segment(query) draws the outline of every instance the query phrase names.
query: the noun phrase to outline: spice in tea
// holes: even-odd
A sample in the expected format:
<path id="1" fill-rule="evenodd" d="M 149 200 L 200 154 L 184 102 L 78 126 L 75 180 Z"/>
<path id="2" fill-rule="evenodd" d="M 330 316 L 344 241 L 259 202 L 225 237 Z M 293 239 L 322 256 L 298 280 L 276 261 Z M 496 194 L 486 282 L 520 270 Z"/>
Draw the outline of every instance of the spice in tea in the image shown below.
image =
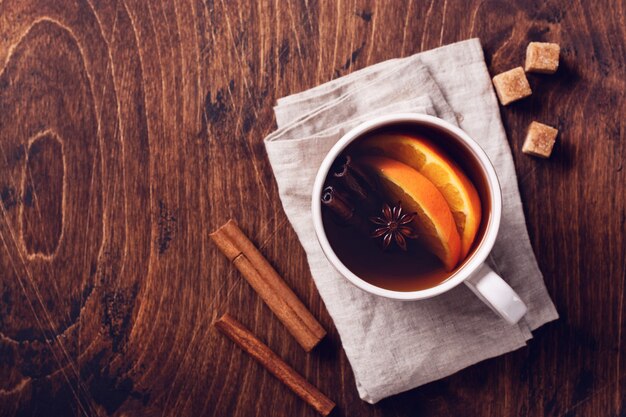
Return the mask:
<path id="1" fill-rule="evenodd" d="M 322 199 L 324 228 L 331 247 L 344 265 L 359 277 L 379 287 L 400 291 L 412 291 L 434 287 L 449 278 L 471 253 L 484 229 L 481 196 L 488 195 L 486 181 L 475 159 L 455 140 L 442 131 L 414 126 L 376 129 L 355 141 L 335 160 L 327 177 Z"/>

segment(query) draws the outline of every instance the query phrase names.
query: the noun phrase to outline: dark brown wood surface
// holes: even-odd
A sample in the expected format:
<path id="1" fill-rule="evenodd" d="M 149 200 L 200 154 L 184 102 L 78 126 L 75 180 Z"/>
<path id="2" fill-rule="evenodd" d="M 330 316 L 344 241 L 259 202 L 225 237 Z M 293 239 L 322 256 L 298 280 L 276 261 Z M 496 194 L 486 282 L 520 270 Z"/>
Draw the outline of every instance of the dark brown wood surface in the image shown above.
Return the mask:
<path id="1" fill-rule="evenodd" d="M 241 0 L 102 1 L 96 0 L 1 0 L 0 15 L 0 416 L 93 416 L 312 416 L 316 413 L 214 329 L 211 323 L 225 311 L 233 315 L 337 404 L 336 416 L 626 416 L 626 337 L 625 325 L 626 225 L 626 4 L 623 0 L 583 1 L 388 1 L 284 0 L 256 4 Z M 533 96 L 501 110 L 512 148 L 531 241 L 561 319 L 540 329 L 527 348 L 483 362 L 442 380 L 369 406 L 360 400 L 339 338 L 311 279 L 302 249 L 284 214 L 261 139 L 275 128 L 272 107 L 276 99 L 386 59 L 406 55 L 472 37 L 480 37 L 492 74 L 522 64 L 528 41 L 547 40 L 562 44 L 561 68 L 555 76 L 530 76 Z M 208 233 L 232 216 L 330 332 L 323 344 L 307 356 L 209 239 Z M 521 153 L 524 131 L 533 119 L 558 127 L 561 133 L 552 160 L 536 160 Z"/>

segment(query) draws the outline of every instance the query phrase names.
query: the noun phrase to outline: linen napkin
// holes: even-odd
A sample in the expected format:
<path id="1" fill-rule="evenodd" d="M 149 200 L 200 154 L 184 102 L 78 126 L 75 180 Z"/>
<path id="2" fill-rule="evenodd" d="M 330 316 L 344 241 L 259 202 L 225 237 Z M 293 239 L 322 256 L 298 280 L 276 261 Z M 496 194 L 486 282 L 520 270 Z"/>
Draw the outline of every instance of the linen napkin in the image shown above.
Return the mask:
<path id="1" fill-rule="evenodd" d="M 278 129 L 265 139 L 265 145 L 276 180 L 284 210 L 305 250 L 312 276 L 339 333 L 344 349 L 352 367 L 360 397 L 370 403 L 444 377 L 480 361 L 520 348 L 532 337 L 531 331 L 559 317 L 546 289 L 528 238 L 513 162 L 479 40 L 472 39 L 400 59 L 394 59 L 374 65 L 306 91 L 279 99 L 275 111 Z M 497 316 L 463 285 L 434 298 L 411 302 L 394 301 L 368 294 L 352 285 L 338 273 L 326 259 L 316 238 L 312 222 L 310 202 L 314 179 L 323 158 L 337 140 L 351 128 L 375 115 L 399 112 L 411 112 L 435 115 L 461 127 L 482 146 L 494 165 L 501 182 L 503 198 L 503 211 L 500 230 L 495 246 L 488 260 L 489 265 L 511 285 L 528 307 L 528 314 L 515 326 Z"/>

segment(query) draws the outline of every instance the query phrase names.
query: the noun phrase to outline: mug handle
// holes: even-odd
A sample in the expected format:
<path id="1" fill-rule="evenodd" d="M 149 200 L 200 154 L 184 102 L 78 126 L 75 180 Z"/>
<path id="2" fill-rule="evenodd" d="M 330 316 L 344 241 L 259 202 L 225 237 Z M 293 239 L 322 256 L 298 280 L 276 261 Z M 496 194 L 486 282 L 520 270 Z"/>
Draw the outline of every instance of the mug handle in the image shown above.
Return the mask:
<path id="1" fill-rule="evenodd" d="M 515 324 L 524 316 L 527 311 L 527 307 L 514 290 L 498 275 L 486 264 L 482 264 L 482 266 L 471 276 L 465 282 L 470 290 L 496 313 L 510 323 Z"/>

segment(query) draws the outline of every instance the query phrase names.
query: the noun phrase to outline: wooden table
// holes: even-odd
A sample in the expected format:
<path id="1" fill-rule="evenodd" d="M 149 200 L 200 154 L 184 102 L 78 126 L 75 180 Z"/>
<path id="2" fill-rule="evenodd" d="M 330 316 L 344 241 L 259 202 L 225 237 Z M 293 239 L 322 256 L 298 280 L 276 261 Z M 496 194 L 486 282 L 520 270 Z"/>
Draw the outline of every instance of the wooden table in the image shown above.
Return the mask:
<path id="1" fill-rule="evenodd" d="M 337 416 L 626 416 L 626 346 L 625 315 L 626 243 L 626 94 L 626 3 L 622 1 L 412 1 L 404 2 L 285 0 L 259 5 L 243 1 L 185 1 L 3 0 L 0 5 L 0 415 L 231 416 L 315 416 L 309 408 L 212 327 L 214 319 L 229 311 L 338 404 Z M 261 139 L 275 128 L 272 109 L 275 100 L 389 58 L 407 55 L 471 37 L 480 37 L 492 74 L 523 64 L 527 42 L 544 39 L 562 44 L 561 68 L 555 76 L 531 76 L 533 96 L 501 110 L 515 162 L 529 233 L 548 288 L 562 317 L 538 330 L 527 348 L 484 362 L 442 380 L 369 406 L 358 398 L 353 376 L 336 332 L 308 272 L 305 255 L 284 213 Z M 307 356 L 211 242 L 207 233 L 234 217 L 329 331 L 328 340 Z M 561 132 L 553 157 L 545 162 L 520 153 L 526 127 L 534 119 L 556 126 Z"/>

